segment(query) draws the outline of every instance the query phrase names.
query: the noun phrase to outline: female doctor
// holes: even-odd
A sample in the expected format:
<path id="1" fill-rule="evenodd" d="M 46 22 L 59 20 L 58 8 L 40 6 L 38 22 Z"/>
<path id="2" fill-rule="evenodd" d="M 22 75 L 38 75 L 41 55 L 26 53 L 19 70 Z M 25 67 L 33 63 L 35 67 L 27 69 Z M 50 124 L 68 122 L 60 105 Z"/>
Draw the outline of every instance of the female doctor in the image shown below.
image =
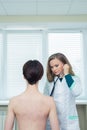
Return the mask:
<path id="1" fill-rule="evenodd" d="M 81 83 L 79 79 L 74 73 L 72 69 L 72 67 L 65 55 L 61 53 L 58 53 L 51 55 L 48 60 L 47 67 L 47 78 L 48 80 L 44 89 L 44 94 L 46 95 L 53 96 L 54 100 L 56 104 L 58 117 L 59 120 L 60 130 L 80 130 L 79 124 L 79 120 L 77 111 L 76 107 L 75 98 L 80 95 L 81 91 Z M 50 130 L 50 127 L 49 122 L 48 120 L 47 126 L 47 130 Z"/>

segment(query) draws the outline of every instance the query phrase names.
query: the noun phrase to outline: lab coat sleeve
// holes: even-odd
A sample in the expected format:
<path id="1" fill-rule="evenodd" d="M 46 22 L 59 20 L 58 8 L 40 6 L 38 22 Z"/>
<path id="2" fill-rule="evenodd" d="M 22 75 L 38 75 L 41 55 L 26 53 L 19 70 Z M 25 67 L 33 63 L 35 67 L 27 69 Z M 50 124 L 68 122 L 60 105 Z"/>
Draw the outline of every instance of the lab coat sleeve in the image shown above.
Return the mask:
<path id="1" fill-rule="evenodd" d="M 66 74 L 68 75 L 65 75 L 65 77 L 68 87 L 72 87 L 70 86 L 72 85 L 74 81 L 71 75 L 70 74 Z"/>
<path id="2" fill-rule="evenodd" d="M 70 90 L 71 90 L 73 95 L 76 97 L 80 95 L 82 91 L 81 83 L 80 78 L 76 76 L 72 76 L 73 82 L 71 86 L 70 85 Z"/>

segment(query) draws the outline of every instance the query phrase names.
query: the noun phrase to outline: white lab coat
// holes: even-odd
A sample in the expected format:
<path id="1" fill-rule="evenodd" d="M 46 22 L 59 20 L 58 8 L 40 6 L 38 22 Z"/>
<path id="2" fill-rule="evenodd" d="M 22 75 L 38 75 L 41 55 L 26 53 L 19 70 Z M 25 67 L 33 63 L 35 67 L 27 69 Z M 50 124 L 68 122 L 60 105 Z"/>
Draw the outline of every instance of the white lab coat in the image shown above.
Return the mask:
<path id="1" fill-rule="evenodd" d="M 72 76 L 72 77 L 74 81 L 71 87 L 69 88 L 65 79 L 65 76 L 62 81 L 62 82 L 58 79 L 56 83 L 56 84 L 53 95 L 54 101 L 55 101 L 58 115 L 59 123 L 60 126 L 60 130 L 80 130 L 79 126 L 79 122 L 78 115 L 76 108 L 75 98 L 80 95 L 81 91 L 82 91 L 81 87 L 81 83 L 78 77 L 76 76 Z M 50 82 L 47 82 L 45 87 L 44 90 L 44 94 L 46 95 L 50 95 L 53 85 L 53 82 L 49 83 Z M 46 130 L 50 130 L 49 121 L 48 121 Z M 56 81 L 56 76 L 55 79 Z"/>

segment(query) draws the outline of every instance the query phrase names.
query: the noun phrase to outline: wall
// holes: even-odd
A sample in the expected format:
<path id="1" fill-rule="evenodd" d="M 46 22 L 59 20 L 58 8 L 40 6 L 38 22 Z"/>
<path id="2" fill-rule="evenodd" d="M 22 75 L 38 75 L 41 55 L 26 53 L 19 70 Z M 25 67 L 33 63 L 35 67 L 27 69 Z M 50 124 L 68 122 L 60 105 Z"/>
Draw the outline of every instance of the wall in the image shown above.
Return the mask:
<path id="1" fill-rule="evenodd" d="M 75 15 L 71 16 L 67 15 L 68 16 L 62 15 L 58 15 L 60 16 L 56 15 L 52 16 L 53 15 L 43 16 L 37 15 L 39 16 L 0 16 L 0 23 L 6 22 L 4 23 L 9 22 L 14 22 L 12 23 L 19 22 L 87 22 L 87 15 Z"/>
<path id="2" fill-rule="evenodd" d="M 79 118 L 80 126 L 81 130 L 87 130 L 87 122 L 86 124 L 87 120 L 87 105 L 77 105 L 77 107 Z"/>

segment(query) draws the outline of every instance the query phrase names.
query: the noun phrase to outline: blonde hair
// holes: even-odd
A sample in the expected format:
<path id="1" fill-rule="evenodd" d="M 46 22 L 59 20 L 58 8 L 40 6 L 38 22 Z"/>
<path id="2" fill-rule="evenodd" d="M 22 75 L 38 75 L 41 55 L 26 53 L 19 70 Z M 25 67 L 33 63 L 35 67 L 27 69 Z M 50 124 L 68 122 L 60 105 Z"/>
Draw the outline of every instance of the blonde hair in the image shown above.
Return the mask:
<path id="1" fill-rule="evenodd" d="M 52 54 L 48 59 L 47 68 L 47 78 L 49 82 L 52 82 L 54 80 L 54 76 L 55 76 L 52 72 L 50 66 L 50 61 L 56 58 L 56 59 L 60 60 L 63 64 L 68 64 L 70 66 L 69 73 L 74 76 L 75 75 L 72 69 L 72 67 L 70 63 L 64 54 L 60 53 L 54 53 L 56 54 Z"/>

